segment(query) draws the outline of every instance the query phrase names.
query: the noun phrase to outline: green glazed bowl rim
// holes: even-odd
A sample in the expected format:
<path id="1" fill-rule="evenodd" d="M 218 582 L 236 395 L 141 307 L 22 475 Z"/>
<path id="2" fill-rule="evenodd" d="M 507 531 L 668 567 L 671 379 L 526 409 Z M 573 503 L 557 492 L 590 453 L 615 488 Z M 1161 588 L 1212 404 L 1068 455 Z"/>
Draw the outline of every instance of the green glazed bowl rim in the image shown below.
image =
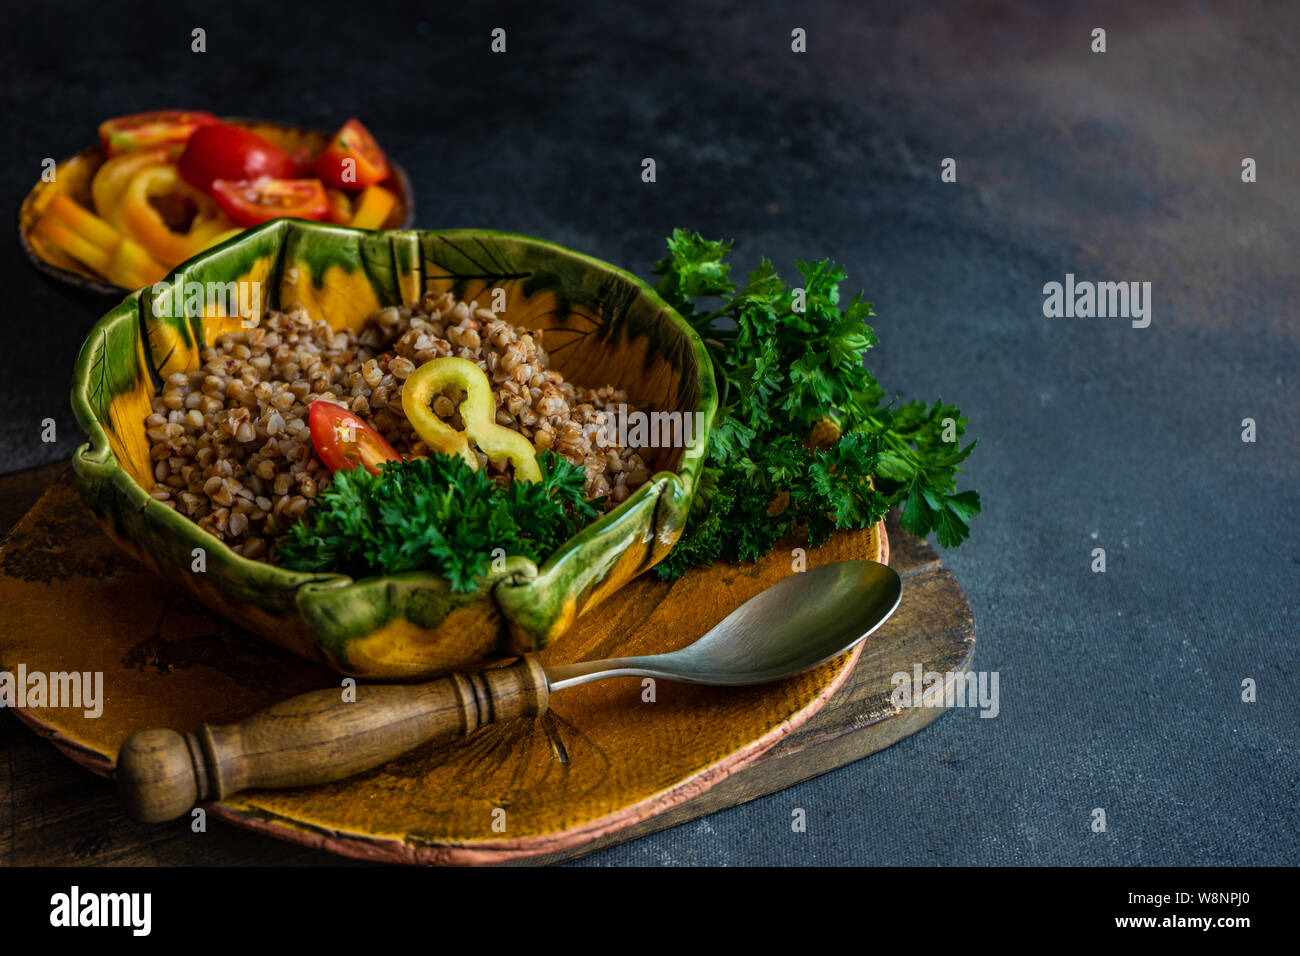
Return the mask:
<path id="1" fill-rule="evenodd" d="M 167 283 L 210 257 L 242 244 L 254 242 L 265 233 L 293 229 L 364 234 L 434 236 L 477 235 L 522 240 L 549 246 L 597 270 L 615 274 L 632 283 L 687 339 L 697 362 L 698 410 L 705 412 L 705 428 L 682 453 L 676 471 L 658 471 L 623 502 L 564 542 L 540 567 L 522 556 L 507 556 L 507 571 L 482 579 L 472 593 L 487 593 L 503 578 L 542 579 L 571 554 L 615 527 L 652 495 L 662 495 L 664 482 L 674 483 L 680 491 L 692 494 L 706 458 L 704 449 L 720 402 L 710 355 L 697 331 L 643 279 L 617 266 L 543 238 L 517 232 L 477 228 L 369 230 L 288 218 L 274 220 L 237 235 L 176 266 L 160 284 Z M 275 589 L 340 588 L 355 584 L 403 583 L 446 584 L 446 579 L 429 571 L 355 578 L 341 573 L 295 571 L 238 554 L 225 543 L 182 514 L 156 500 L 121 465 L 90 402 L 91 375 L 97 344 L 108 337 L 108 328 L 120 321 L 140 321 L 141 296 L 153 287 L 145 286 L 128 294 L 89 330 L 74 364 L 71 398 L 75 417 L 89 439 L 73 455 L 74 472 L 107 480 L 137 509 L 196 548 L 202 547 L 210 563 L 215 553 L 221 563 L 251 580 Z"/>

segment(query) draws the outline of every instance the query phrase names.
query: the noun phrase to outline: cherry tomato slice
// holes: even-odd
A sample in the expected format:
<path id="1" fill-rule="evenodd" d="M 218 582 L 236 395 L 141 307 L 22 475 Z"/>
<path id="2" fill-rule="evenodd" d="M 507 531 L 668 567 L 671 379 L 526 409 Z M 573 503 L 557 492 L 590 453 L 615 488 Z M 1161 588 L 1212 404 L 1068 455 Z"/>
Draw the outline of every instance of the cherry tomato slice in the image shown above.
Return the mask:
<path id="1" fill-rule="evenodd" d="M 162 110 L 127 115 L 107 120 L 99 126 L 99 136 L 106 152 L 109 157 L 131 150 L 185 142 L 201 127 L 219 123 L 218 117 L 203 111 Z"/>
<path id="2" fill-rule="evenodd" d="M 227 124 L 217 124 L 200 128 L 190 138 L 178 164 L 182 178 L 194 188 L 209 193 L 214 180 L 243 180 L 264 177 L 291 179 L 296 175 L 294 161 L 283 149 L 269 140 L 247 129 Z"/>
<path id="3" fill-rule="evenodd" d="M 350 118 L 334 136 L 317 161 L 316 172 L 327 186 L 338 188 L 357 190 L 387 179 L 390 172 L 388 163 L 384 153 L 368 130 L 356 118 Z"/>
<path id="4" fill-rule="evenodd" d="M 284 179 L 262 178 L 234 181 L 217 179 L 212 184 L 212 194 L 218 204 L 237 225 L 249 227 L 282 217 L 299 218 L 320 221 L 326 217 L 329 206 L 324 188 L 318 179 Z"/>
<path id="5" fill-rule="evenodd" d="M 361 466 L 377 475 L 383 462 L 398 461 L 402 458 L 381 435 L 361 419 L 342 406 L 331 402 L 319 400 L 311 404 L 309 410 L 309 428 L 317 455 L 332 473 Z"/>
<path id="6" fill-rule="evenodd" d="M 316 154 L 308 147 L 302 146 L 292 151 L 291 160 L 294 166 L 294 174 L 292 178 L 312 178 L 316 176 L 315 170 Z"/>

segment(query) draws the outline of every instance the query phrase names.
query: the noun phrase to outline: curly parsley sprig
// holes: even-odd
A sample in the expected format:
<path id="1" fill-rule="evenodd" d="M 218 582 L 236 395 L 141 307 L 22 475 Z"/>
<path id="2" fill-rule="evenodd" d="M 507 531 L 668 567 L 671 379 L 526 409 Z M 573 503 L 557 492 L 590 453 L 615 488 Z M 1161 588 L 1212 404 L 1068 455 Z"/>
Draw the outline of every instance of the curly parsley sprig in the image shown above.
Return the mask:
<path id="1" fill-rule="evenodd" d="M 842 306 L 839 289 L 846 272 L 830 261 L 796 263 L 804 284 L 798 289 L 788 286 L 764 258 L 739 289 L 730 276 L 731 241 L 706 240 L 694 231 L 676 229 L 668 242 L 668 256 L 654 265 L 658 293 L 684 317 L 707 344 L 724 402 L 711 433 L 701 482 L 682 539 L 657 569 L 660 577 L 675 578 L 697 564 L 758 558 L 783 535 L 802 528 L 813 545 L 821 543 L 837 528 L 864 528 L 880 519 L 891 506 L 900 505 L 902 526 L 922 537 L 934 530 L 941 546 L 956 546 L 969 536 L 969 521 L 981 510 L 977 491 L 956 492 L 955 475 L 976 444 L 959 445 L 968 422 L 954 406 L 935 403 L 884 404 L 884 391 L 863 364 L 864 355 L 878 340 L 866 320 L 875 314 L 860 292 Z M 702 299 L 722 299 L 721 306 L 707 310 L 699 304 Z"/>
<path id="2" fill-rule="evenodd" d="M 542 563 L 565 541 L 599 515 L 603 499 L 588 501 L 584 495 L 585 471 L 548 450 L 537 456 L 542 478 L 535 482 L 514 481 L 501 490 L 483 469 L 473 470 L 461 457 L 434 453 L 428 457 L 386 463 L 377 475 L 362 468 L 337 471 L 302 520 L 291 526 L 281 552 L 282 565 L 296 570 L 339 572 L 356 578 L 427 570 L 447 578 L 454 592 L 467 593 L 490 571 L 492 551 L 497 548 Z"/>

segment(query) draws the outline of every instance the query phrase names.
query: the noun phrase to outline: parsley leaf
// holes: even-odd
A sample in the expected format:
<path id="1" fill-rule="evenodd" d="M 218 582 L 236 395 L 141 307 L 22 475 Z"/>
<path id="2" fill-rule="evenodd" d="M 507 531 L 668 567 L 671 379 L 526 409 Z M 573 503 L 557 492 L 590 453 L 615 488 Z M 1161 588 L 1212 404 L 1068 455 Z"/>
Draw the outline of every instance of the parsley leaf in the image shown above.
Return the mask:
<path id="1" fill-rule="evenodd" d="M 903 526 L 921 537 L 934 531 L 941 546 L 957 546 L 969 536 L 969 522 L 981 509 L 976 491 L 955 492 L 957 471 L 976 444 L 959 445 L 968 422 L 954 406 L 936 403 L 883 404 L 886 394 L 862 362 L 877 339 L 867 320 L 875 314 L 860 292 L 842 306 L 840 288 L 847 274 L 830 260 L 796 263 L 803 286 L 790 288 L 764 258 L 739 289 L 730 277 L 731 242 L 708 240 L 691 230 L 676 229 L 667 241 L 669 255 L 655 264 L 656 289 L 706 341 L 724 402 L 710 434 L 706 464 L 683 537 L 656 570 L 661 578 L 675 578 L 697 564 L 758 558 L 785 534 L 802 530 L 813 545 L 824 542 L 836 528 L 865 528 L 898 505 Z M 700 299 L 722 300 L 715 309 L 701 306 Z"/>
<path id="2" fill-rule="evenodd" d="M 560 545 L 599 514 L 600 501 L 589 501 L 584 497 L 585 471 L 548 450 L 539 454 L 540 482 L 513 482 L 501 490 L 483 470 L 473 470 L 460 456 L 439 455 L 386 464 L 377 476 L 362 468 L 338 471 L 303 518 L 291 526 L 281 550 L 281 565 L 301 571 L 333 571 L 357 578 L 424 570 L 446 577 L 455 593 L 467 593 L 490 569 L 495 548 L 541 563 Z"/>

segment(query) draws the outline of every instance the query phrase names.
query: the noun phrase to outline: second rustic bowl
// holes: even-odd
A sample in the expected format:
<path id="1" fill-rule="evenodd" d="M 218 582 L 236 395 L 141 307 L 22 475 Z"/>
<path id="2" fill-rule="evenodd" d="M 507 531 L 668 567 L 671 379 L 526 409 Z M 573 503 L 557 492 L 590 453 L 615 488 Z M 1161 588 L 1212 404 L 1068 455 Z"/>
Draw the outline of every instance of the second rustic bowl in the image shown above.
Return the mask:
<path id="1" fill-rule="evenodd" d="M 680 536 L 704 461 L 680 448 L 648 449 L 653 478 L 617 507 L 565 543 L 541 566 L 516 555 L 469 594 L 455 594 L 444 579 L 425 572 L 355 579 L 344 575 L 296 572 L 242 557 L 184 516 L 150 497 L 152 465 L 144 422 L 165 376 L 200 366 L 200 350 L 243 321 L 210 307 L 201 314 L 155 316 L 155 289 L 144 288 L 128 296 L 90 331 L 75 365 L 71 403 L 89 440 L 73 458 L 79 492 L 99 523 L 126 551 L 218 613 L 287 649 L 351 675 L 369 678 L 418 678 L 545 646 L 581 613 L 663 558 Z M 297 302 L 335 328 L 357 328 L 379 307 L 417 304 L 426 291 L 446 292 L 487 306 L 495 288 L 505 289 L 505 318 L 515 325 L 544 329 L 553 367 L 577 384 L 626 388 L 629 403 L 645 411 L 701 412 L 710 425 L 719 403 L 710 361 L 699 337 L 647 284 L 618 268 L 542 240 L 514 234 L 476 230 L 371 232 L 293 220 L 277 220 L 232 239 L 181 265 L 166 284 L 258 282 L 263 290 L 261 310 L 286 308 Z M 708 428 L 693 436 L 692 449 L 703 449 Z"/>
<path id="2" fill-rule="evenodd" d="M 91 184 L 95 174 L 107 159 L 102 147 L 96 144 L 56 164 L 53 181 L 41 180 L 33 187 L 20 205 L 18 217 L 19 242 L 29 260 L 37 269 L 56 280 L 88 293 L 115 297 L 129 291 L 110 282 L 41 237 L 33 228 L 56 195 L 64 194 L 89 211 L 95 211 L 91 195 Z M 282 123 L 249 118 L 227 117 L 221 121 L 251 130 L 280 146 L 292 155 L 301 150 L 316 154 L 325 148 L 330 138 L 328 132 Z M 397 201 L 382 227 L 392 229 L 409 228 L 415 221 L 414 196 L 405 170 L 390 158 L 391 175 L 383 184 L 395 194 Z"/>

